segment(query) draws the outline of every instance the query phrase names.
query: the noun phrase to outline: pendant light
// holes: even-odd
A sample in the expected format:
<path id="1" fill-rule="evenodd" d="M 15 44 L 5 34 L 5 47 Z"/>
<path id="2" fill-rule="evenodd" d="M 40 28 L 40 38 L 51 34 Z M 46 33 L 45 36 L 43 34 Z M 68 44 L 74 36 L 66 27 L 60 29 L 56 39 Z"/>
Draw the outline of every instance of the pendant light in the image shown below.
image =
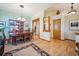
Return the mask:
<path id="1" fill-rule="evenodd" d="M 60 13 L 59 9 L 58 11 L 57 9 L 56 15 L 59 15 Z"/>
<path id="2" fill-rule="evenodd" d="M 73 4 L 75 3 L 71 3 L 71 10 L 67 13 L 70 14 L 74 14 L 78 11 L 74 9 L 73 8 Z"/>
<path id="3" fill-rule="evenodd" d="M 23 12 L 22 14 L 24 6 L 23 5 L 19 5 L 19 6 L 21 9 L 21 15 L 18 19 L 18 20 L 23 21 L 25 21 L 25 18 L 23 18 Z"/>

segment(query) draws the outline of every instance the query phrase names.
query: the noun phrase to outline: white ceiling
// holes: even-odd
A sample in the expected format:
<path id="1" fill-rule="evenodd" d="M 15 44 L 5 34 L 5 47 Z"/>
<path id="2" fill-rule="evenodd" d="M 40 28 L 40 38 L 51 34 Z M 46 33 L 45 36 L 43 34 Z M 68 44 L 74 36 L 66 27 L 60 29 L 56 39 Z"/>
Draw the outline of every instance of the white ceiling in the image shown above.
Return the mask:
<path id="1" fill-rule="evenodd" d="M 17 14 L 21 14 L 21 8 L 19 6 L 20 4 L 24 5 L 23 11 L 23 15 L 29 16 L 33 16 L 41 11 L 46 9 L 48 11 L 52 11 L 61 10 L 59 11 L 63 14 L 69 13 L 67 12 L 71 10 L 70 9 L 71 4 L 69 3 L 22 3 L 24 4 L 20 3 L 0 3 L 0 10 L 2 10 L 13 13 Z M 77 3 L 74 4 L 74 10 L 75 8 L 78 12 L 79 8 L 79 4 Z"/>
<path id="2" fill-rule="evenodd" d="M 54 12 L 58 10 L 59 10 L 61 14 L 67 14 L 71 9 L 71 3 L 54 3 L 53 5 L 46 9 L 46 11 L 51 12 L 49 11 L 54 11 Z M 79 3 L 74 3 L 73 8 L 79 12 Z"/>
<path id="3" fill-rule="evenodd" d="M 21 8 L 19 6 L 20 4 L 24 5 L 23 12 L 24 15 L 32 16 L 41 11 L 42 10 L 46 9 L 47 8 L 53 4 L 51 3 L 22 3 L 24 4 L 20 3 L 0 3 L 0 10 L 8 11 L 9 12 L 17 14 L 21 14 Z"/>

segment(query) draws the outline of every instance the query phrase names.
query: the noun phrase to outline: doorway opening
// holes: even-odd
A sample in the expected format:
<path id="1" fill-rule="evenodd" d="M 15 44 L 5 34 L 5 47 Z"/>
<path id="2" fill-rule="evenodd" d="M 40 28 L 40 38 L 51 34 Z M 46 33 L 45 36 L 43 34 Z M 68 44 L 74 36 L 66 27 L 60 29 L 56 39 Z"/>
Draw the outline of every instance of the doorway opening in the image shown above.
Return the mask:
<path id="1" fill-rule="evenodd" d="M 33 36 L 37 36 L 38 38 L 37 39 L 40 38 L 40 19 L 38 18 L 33 20 L 32 21 L 32 28 Z M 34 38 L 36 39 L 36 37 Z"/>

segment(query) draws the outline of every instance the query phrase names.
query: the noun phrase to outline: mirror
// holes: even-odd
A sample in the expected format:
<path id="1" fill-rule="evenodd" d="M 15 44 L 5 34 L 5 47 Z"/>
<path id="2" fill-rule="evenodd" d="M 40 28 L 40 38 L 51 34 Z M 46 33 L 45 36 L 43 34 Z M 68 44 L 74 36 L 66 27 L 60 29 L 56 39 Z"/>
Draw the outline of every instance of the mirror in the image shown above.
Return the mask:
<path id="1" fill-rule="evenodd" d="M 48 17 L 44 17 L 43 20 L 43 32 L 50 32 L 50 16 L 46 16 Z"/>

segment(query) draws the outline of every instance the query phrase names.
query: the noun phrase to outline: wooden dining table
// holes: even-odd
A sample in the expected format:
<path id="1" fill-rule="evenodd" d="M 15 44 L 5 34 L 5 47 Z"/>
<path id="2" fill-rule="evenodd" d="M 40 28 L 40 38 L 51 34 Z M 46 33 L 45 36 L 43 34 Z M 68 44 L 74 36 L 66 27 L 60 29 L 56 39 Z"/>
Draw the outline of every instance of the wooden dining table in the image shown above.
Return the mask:
<path id="1" fill-rule="evenodd" d="M 24 31 L 22 32 L 18 32 L 13 36 L 11 37 L 13 37 L 12 42 L 13 43 L 17 43 L 18 40 L 19 42 L 19 40 L 23 42 L 30 41 L 32 37 L 32 32 L 28 32 Z"/>

